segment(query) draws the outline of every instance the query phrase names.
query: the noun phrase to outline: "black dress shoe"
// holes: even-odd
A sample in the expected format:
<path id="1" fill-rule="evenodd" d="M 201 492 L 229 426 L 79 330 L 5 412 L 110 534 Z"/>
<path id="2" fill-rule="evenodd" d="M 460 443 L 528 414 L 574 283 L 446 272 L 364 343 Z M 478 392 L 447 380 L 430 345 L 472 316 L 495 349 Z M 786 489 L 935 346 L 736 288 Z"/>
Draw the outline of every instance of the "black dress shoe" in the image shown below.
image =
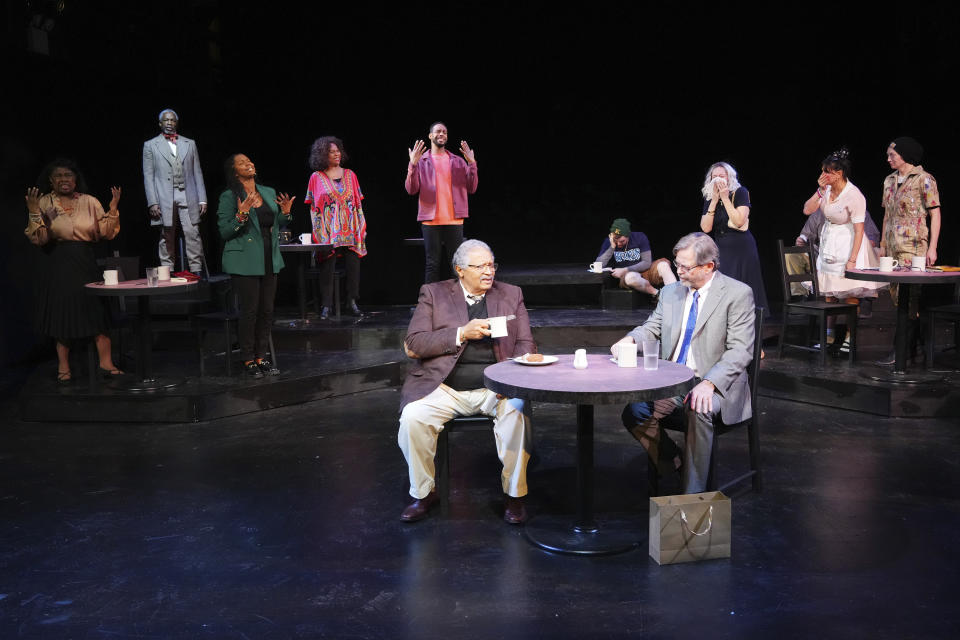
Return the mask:
<path id="1" fill-rule="evenodd" d="M 265 375 L 279 375 L 280 371 L 273 363 L 266 359 L 258 358 L 256 361 L 257 365 L 262 373 Z"/>
<path id="2" fill-rule="evenodd" d="M 504 499 L 504 520 L 510 524 L 521 524 L 525 523 L 528 517 L 525 507 L 525 501 L 524 497 L 513 497 L 505 494 Z"/>
<path id="3" fill-rule="evenodd" d="M 406 522 L 415 522 L 421 520 L 427 516 L 429 510 L 437 504 L 439 499 L 435 490 L 429 493 L 425 498 L 417 499 L 405 508 L 400 517 L 401 521 Z"/>
<path id="4" fill-rule="evenodd" d="M 255 360 L 251 360 L 244 363 L 244 368 L 247 375 L 255 379 L 259 379 L 263 377 L 263 373 Z"/>
<path id="5" fill-rule="evenodd" d="M 329 307 L 325 306 L 321 307 L 319 319 L 321 320 L 325 320 L 329 319 L 330 310 Z"/>
<path id="6" fill-rule="evenodd" d="M 896 356 L 895 351 L 891 351 L 888 355 L 877 360 L 875 364 L 882 366 L 894 365 L 896 360 Z"/>
<path id="7" fill-rule="evenodd" d="M 348 307 L 351 314 L 355 316 L 361 316 L 362 314 L 361 310 L 358 307 L 354 299 L 350 299 L 348 303 Z"/>

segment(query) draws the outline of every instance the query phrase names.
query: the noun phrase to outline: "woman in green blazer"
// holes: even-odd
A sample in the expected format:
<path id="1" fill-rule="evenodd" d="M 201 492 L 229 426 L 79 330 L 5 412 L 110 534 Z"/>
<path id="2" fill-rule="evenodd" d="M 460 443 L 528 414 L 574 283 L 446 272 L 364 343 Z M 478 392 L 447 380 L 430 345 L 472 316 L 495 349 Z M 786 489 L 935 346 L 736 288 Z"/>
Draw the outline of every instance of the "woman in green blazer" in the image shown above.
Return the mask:
<path id="1" fill-rule="evenodd" d="M 241 354 L 247 374 L 260 379 L 264 374 L 277 375 L 280 371 L 264 357 L 273 320 L 273 312 L 278 272 L 284 265 L 279 246 L 279 224 L 291 220 L 290 211 L 295 198 L 255 182 L 256 170 L 251 160 L 243 154 L 233 154 L 226 159 L 224 166 L 227 189 L 220 195 L 218 211 L 218 226 L 220 234 L 225 242 L 222 261 L 223 270 L 231 275 L 239 298 L 239 337 Z"/>

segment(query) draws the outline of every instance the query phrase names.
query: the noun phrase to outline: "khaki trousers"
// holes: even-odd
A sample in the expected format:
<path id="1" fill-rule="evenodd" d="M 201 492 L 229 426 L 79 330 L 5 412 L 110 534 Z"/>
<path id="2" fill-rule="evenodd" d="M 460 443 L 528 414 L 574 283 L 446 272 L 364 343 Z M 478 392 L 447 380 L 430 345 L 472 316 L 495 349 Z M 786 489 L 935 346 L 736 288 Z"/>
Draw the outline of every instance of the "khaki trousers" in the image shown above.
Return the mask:
<path id="1" fill-rule="evenodd" d="M 494 433 L 498 455 L 503 465 L 501 480 L 503 492 L 516 498 L 527 495 L 526 470 L 532 444 L 530 417 L 525 412 L 525 402 L 519 399 L 500 398 L 493 392 L 484 388 L 468 391 L 456 391 L 442 384 L 425 398 L 407 404 L 401 413 L 398 437 L 398 443 L 408 464 L 411 496 L 418 499 L 426 497 L 435 487 L 435 458 L 438 436 L 447 421 L 458 416 L 485 415 L 495 419 Z"/>

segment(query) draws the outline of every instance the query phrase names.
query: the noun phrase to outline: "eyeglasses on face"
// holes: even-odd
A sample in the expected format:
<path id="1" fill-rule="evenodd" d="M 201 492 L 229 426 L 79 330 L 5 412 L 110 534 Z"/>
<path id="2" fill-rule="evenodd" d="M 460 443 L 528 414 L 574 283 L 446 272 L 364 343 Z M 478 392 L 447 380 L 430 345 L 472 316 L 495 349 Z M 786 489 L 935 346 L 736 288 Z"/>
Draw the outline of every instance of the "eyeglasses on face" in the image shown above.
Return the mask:
<path id="1" fill-rule="evenodd" d="M 686 266 L 681 264 L 676 261 L 673 261 L 673 265 L 677 272 L 678 273 L 683 273 L 691 271 L 697 268 L 706 265 L 700 264 L 690 266 Z"/>
<path id="2" fill-rule="evenodd" d="M 469 264 L 467 266 L 477 271 L 481 272 L 489 270 L 495 272 L 498 268 L 498 263 L 487 263 L 479 265 L 475 265 Z"/>

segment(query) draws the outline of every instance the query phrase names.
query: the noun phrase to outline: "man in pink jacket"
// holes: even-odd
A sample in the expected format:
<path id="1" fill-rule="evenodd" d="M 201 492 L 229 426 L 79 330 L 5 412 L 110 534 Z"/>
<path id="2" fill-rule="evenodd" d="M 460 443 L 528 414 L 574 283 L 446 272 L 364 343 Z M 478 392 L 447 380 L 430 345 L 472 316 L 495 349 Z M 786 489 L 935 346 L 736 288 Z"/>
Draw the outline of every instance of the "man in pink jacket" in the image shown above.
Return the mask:
<path id="1" fill-rule="evenodd" d="M 442 249 L 445 245 L 448 256 L 463 242 L 463 222 L 468 216 L 468 194 L 474 194 L 479 184 L 475 154 L 465 140 L 459 144 L 463 158 L 446 150 L 448 136 L 446 124 L 437 121 L 431 126 L 429 134 L 430 149 L 427 153 L 425 142 L 417 140 L 412 149 L 408 149 L 409 159 L 405 187 L 410 195 L 419 194 L 418 220 L 421 224 L 426 258 L 424 283 L 431 283 L 439 280 L 439 271 Z"/>

